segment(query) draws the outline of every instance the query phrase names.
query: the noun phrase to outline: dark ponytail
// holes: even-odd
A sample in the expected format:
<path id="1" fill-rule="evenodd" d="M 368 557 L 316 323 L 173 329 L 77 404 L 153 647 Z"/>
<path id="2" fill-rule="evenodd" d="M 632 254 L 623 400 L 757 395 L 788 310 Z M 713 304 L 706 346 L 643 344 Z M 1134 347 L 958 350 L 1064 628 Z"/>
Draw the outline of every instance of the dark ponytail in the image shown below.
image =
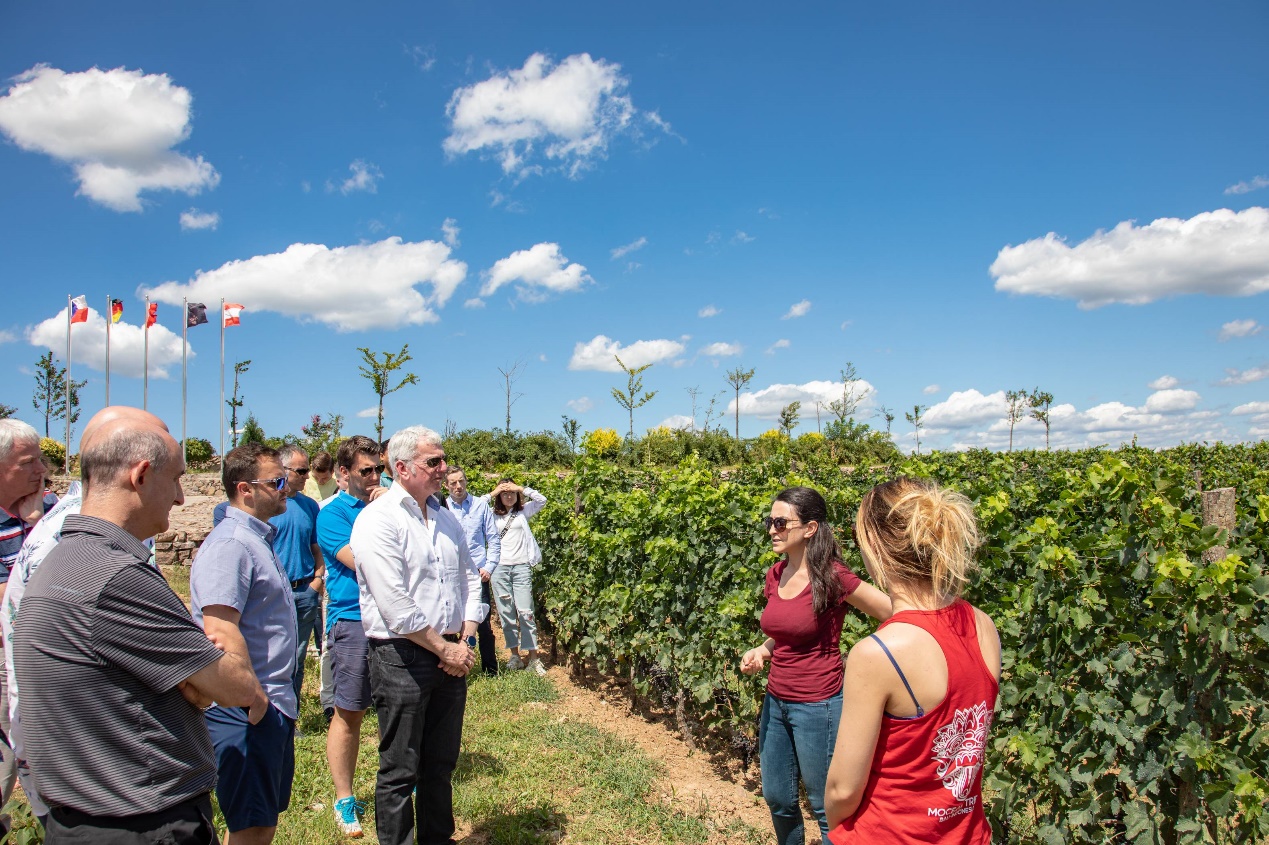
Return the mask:
<path id="1" fill-rule="evenodd" d="M 834 535 L 833 527 L 828 523 L 826 502 L 820 492 L 808 487 L 792 487 L 781 492 L 774 498 L 791 506 L 802 523 L 814 521 L 818 524 L 818 531 L 806 540 L 805 558 L 812 590 L 813 607 L 815 614 L 819 615 L 841 603 L 843 588 L 833 564 L 841 559 L 841 552 Z"/>

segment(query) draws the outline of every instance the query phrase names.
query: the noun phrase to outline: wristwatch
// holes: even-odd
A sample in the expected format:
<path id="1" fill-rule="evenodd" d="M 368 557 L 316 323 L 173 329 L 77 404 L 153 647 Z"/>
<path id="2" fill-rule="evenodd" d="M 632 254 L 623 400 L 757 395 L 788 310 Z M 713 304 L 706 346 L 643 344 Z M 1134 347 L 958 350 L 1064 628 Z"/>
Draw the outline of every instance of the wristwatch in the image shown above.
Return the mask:
<path id="1" fill-rule="evenodd" d="M 475 635 L 470 635 L 465 638 L 465 642 L 469 649 L 475 650 L 477 646 L 477 639 Z"/>

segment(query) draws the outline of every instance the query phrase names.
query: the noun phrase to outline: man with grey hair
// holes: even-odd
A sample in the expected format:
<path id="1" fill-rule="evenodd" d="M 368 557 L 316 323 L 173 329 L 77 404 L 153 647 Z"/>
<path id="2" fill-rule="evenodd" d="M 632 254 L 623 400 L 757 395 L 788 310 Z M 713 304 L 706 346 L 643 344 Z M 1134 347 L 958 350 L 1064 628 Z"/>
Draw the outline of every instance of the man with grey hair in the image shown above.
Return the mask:
<path id="1" fill-rule="evenodd" d="M 185 468 L 178 443 L 161 428 L 122 419 L 104 425 L 81 450 L 82 512 L 66 517 L 60 541 L 30 578 L 14 627 L 13 660 L 22 695 L 18 703 L 26 731 L 26 752 L 49 810 L 46 842 L 122 843 L 169 842 L 209 844 L 215 840 L 210 798 L 217 768 L 201 709 L 214 700 L 236 706 L 247 706 L 261 694 L 246 650 L 231 642 L 209 640 L 192 620 L 189 611 L 149 562 L 149 550 L 141 541 L 167 529 L 171 507 L 184 501 L 180 482 Z"/>
<path id="2" fill-rule="evenodd" d="M 352 528 L 350 543 L 358 573 L 362 622 L 370 644 L 370 682 L 380 728 L 380 766 L 376 783 L 376 825 L 381 845 L 450 843 L 455 829 L 451 778 L 458 759 L 467 688 L 465 677 L 475 664 L 476 628 L 489 611 L 481 601 L 481 582 L 459 520 L 434 498 L 444 483 L 447 468 L 440 435 L 417 425 L 392 435 L 388 456 L 396 480 L 391 488 L 365 507 Z"/>

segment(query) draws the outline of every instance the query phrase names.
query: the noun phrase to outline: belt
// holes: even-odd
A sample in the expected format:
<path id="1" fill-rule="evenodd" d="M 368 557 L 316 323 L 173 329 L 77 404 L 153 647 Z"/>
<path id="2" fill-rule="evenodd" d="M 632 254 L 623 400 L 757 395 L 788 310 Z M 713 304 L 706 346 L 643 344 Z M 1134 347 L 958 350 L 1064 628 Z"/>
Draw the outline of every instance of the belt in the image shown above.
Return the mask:
<path id="1" fill-rule="evenodd" d="M 298 590 L 308 586 L 314 578 L 312 577 L 295 580 L 290 582 L 292 590 Z"/>

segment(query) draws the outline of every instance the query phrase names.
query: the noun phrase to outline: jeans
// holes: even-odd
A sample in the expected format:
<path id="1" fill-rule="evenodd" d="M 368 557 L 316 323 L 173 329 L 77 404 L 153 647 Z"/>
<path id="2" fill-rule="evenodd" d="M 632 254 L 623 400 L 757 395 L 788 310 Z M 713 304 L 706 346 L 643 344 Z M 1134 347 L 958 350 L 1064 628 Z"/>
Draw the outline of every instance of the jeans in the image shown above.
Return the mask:
<path id="1" fill-rule="evenodd" d="M 802 845 L 805 835 L 803 817 L 799 803 L 799 776 L 805 786 L 811 807 L 826 843 L 828 828 L 824 807 L 824 792 L 837 734 L 842 704 L 841 692 L 823 701 L 807 703 L 785 701 L 767 692 L 761 711 L 759 729 L 759 747 L 763 795 L 770 809 L 778 845 Z"/>
<path id="2" fill-rule="evenodd" d="M 375 790 L 377 834 L 381 845 L 442 845 L 450 842 L 455 829 L 451 777 L 458 761 L 467 689 L 466 678 L 450 676 L 441 669 L 437 655 L 405 639 L 370 640 L 369 658 L 372 699 L 378 714 L 380 735 L 380 761 Z"/>
<path id="3" fill-rule="evenodd" d="M 497 673 L 498 667 L 495 639 L 492 628 L 491 615 L 479 624 L 477 629 L 481 669 L 487 675 L 493 675 Z M 492 576 L 490 581 L 482 582 L 482 602 L 492 607 L 494 603 L 491 590 Z"/>
<path id="4" fill-rule="evenodd" d="M 532 592 L 531 569 L 529 564 L 498 565 L 491 579 L 495 601 L 508 649 L 537 650 L 536 625 Z"/>
<path id="5" fill-rule="evenodd" d="M 297 640 L 296 663 L 292 678 L 293 685 L 298 699 L 302 687 L 305 668 L 305 660 L 309 641 L 321 617 L 321 600 L 315 590 L 307 585 L 293 592 L 297 618 Z"/>

